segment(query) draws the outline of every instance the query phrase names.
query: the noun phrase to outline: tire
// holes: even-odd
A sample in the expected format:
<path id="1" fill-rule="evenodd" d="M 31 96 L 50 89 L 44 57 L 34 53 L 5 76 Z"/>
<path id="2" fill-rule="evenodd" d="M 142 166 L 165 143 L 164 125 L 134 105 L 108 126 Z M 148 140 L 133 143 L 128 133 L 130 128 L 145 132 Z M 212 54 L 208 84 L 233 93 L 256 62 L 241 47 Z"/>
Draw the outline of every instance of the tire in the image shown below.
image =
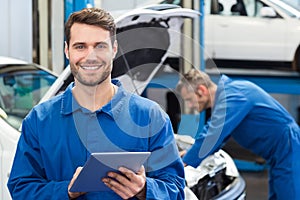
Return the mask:
<path id="1" fill-rule="evenodd" d="M 294 59 L 292 63 L 292 67 L 293 71 L 295 71 L 300 72 L 300 46 L 299 46 L 295 54 L 295 55 Z"/>

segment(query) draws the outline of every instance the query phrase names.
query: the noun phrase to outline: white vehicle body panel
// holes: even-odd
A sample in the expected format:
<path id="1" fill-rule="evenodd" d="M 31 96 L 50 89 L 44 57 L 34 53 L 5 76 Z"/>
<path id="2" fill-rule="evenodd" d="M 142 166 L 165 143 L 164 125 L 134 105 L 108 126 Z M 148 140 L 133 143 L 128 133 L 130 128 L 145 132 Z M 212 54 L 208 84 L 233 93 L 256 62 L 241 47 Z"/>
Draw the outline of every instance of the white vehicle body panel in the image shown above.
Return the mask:
<path id="1" fill-rule="evenodd" d="M 275 63 L 285 63 L 292 67 L 291 62 L 296 61 L 299 71 L 300 44 L 300 11 L 279 0 L 258 0 L 256 4 L 254 0 L 243 0 L 247 13 L 246 17 L 231 11 L 232 6 L 241 0 L 205 0 L 204 9 L 204 38 L 205 60 L 209 59 L 231 61 L 243 61 Z M 150 0 L 142 5 L 156 3 L 162 3 L 162 0 Z M 223 9 L 217 12 L 216 3 L 223 4 Z M 239 64 L 244 68 L 245 63 Z M 271 16 L 272 12 L 276 16 Z M 298 54 L 296 54 L 297 49 L 299 50 Z M 264 68 L 264 65 L 259 66 Z"/>
<path id="2" fill-rule="evenodd" d="M 247 60 L 282 61 L 292 61 L 295 55 L 296 50 L 300 43 L 300 19 L 299 21 L 300 12 L 294 9 L 293 11 L 297 17 L 292 17 L 283 12 L 281 8 L 277 7 L 271 0 L 261 0 L 257 6 L 258 11 L 255 15 L 251 13 L 251 6 L 254 8 L 254 4 L 252 5 L 248 5 L 247 16 L 237 15 L 230 11 L 232 6 L 237 0 L 230 1 L 218 0 L 222 4 L 224 8 L 219 14 L 211 14 L 209 6 L 205 8 L 207 13 L 205 13 L 205 46 L 207 54 L 206 56 L 210 58 L 234 60 Z M 272 8 L 277 13 L 277 17 L 266 17 L 260 16 L 259 10 L 263 5 Z M 280 3 L 287 9 L 293 9 L 282 3 Z M 207 4 L 210 5 L 211 1 Z"/>
<path id="3" fill-rule="evenodd" d="M 1 181 L 0 194 L 0 198 L 4 200 L 6 200 L 11 199 L 6 185 L 7 183 L 11 168 L 16 148 L 17 144 L 20 134 L 19 132 L 10 126 L 1 118 L 0 119 L 0 158 L 1 158 L 0 162 L 0 167 L 1 175 L 0 179 Z"/>

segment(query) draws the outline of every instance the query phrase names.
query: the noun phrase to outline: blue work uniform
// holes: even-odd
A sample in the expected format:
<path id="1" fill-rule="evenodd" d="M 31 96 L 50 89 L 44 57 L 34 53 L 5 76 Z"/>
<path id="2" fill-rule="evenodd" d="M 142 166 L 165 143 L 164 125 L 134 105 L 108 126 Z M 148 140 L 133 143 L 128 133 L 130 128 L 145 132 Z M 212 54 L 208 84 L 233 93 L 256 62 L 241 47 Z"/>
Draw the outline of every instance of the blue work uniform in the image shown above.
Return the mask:
<path id="1" fill-rule="evenodd" d="M 246 148 L 265 159 L 270 167 L 269 174 L 269 199 L 290 199 L 288 200 L 300 199 L 300 132 L 299 127 L 295 121 L 282 105 L 281 105 L 266 92 L 256 85 L 248 81 L 242 80 L 232 80 L 223 74 L 219 79 L 211 116 L 207 123 L 198 135 L 193 146 L 189 150 L 183 159 L 183 162 L 196 168 L 204 158 L 221 148 L 223 143 L 231 136 L 241 145 Z"/>
<path id="2" fill-rule="evenodd" d="M 144 165 L 146 172 L 146 191 L 147 199 L 184 199 L 184 189 L 185 185 L 183 164 L 178 152 L 170 121 L 167 115 L 163 112 L 158 104 L 145 98 L 126 92 L 117 80 L 112 82 L 120 87 L 110 102 L 95 112 L 90 111 L 82 107 L 77 103 L 72 94 L 73 83 L 67 88 L 65 92 L 49 100 L 34 107 L 24 120 L 22 126 L 22 130 L 8 183 L 8 187 L 13 199 L 68 199 L 68 186 L 77 167 L 83 166 L 92 152 L 129 151 L 136 151 L 141 152 L 148 151 L 152 152 L 150 157 Z M 76 199 L 122 199 L 113 190 L 106 192 L 89 192 Z"/>

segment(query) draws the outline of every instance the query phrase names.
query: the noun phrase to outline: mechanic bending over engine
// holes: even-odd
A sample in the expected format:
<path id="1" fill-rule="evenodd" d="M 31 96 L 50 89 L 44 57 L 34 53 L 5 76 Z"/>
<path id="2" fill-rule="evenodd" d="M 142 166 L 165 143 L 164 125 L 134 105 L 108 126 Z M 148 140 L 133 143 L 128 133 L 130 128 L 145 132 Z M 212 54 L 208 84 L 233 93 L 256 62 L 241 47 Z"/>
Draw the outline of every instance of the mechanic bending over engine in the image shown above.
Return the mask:
<path id="1" fill-rule="evenodd" d="M 200 112 L 211 107 L 211 116 L 201 131 L 197 135 L 195 142 L 183 157 L 183 162 L 196 168 L 204 158 L 220 149 L 231 135 L 239 144 L 264 158 L 269 166 L 269 199 L 277 199 L 300 200 L 300 131 L 299 127 L 293 118 L 282 105 L 261 88 L 251 82 L 243 80 L 232 80 L 228 77 L 224 75 L 220 75 L 217 85 L 213 82 L 207 74 L 196 69 L 192 69 L 182 77 L 178 83 L 176 88 L 191 109 L 195 109 Z"/>

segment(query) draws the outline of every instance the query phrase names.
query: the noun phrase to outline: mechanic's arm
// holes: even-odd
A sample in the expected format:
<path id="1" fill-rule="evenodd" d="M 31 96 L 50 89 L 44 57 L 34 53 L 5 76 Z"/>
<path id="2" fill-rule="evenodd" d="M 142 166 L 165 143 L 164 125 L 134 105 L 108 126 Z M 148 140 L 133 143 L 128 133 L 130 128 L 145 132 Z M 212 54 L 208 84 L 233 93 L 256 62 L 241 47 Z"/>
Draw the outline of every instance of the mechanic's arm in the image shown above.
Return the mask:
<path id="1" fill-rule="evenodd" d="M 180 158 L 173 131 L 171 123 L 168 117 L 166 117 L 165 123 L 159 133 L 150 138 L 151 154 L 145 166 L 146 172 L 146 199 L 170 199 L 174 200 L 178 199 L 184 199 L 184 189 L 185 185 L 184 174 L 184 169 L 181 157 Z"/>
<path id="2" fill-rule="evenodd" d="M 146 184 L 146 191 L 147 199 L 164 199 L 168 200 L 170 199 L 179 200 L 183 200 L 184 198 L 184 190 L 185 186 L 184 173 L 184 169 L 183 164 L 181 160 L 181 158 L 179 158 L 179 159 L 173 162 L 173 163 L 166 167 L 162 169 L 155 171 L 147 173 Z"/>
<path id="3" fill-rule="evenodd" d="M 200 164 L 203 159 L 220 149 L 223 145 L 225 141 L 229 138 L 232 132 L 239 124 L 245 117 L 248 114 L 252 107 L 251 103 L 241 94 L 237 93 L 233 93 L 222 91 L 219 98 L 214 107 L 212 111 L 212 116 L 207 123 L 198 135 L 195 142 L 185 155 L 184 154 L 183 161 L 184 163 L 191 166 L 196 167 Z"/>
<path id="4" fill-rule="evenodd" d="M 38 140 L 31 126 L 24 121 L 22 127 L 22 133 L 19 140 L 10 176 L 7 185 L 13 200 L 26 198 L 31 199 L 45 199 L 58 200 L 69 199 L 68 192 L 68 185 L 71 180 L 67 180 L 57 181 L 47 180 L 44 168 L 40 152 Z"/>

